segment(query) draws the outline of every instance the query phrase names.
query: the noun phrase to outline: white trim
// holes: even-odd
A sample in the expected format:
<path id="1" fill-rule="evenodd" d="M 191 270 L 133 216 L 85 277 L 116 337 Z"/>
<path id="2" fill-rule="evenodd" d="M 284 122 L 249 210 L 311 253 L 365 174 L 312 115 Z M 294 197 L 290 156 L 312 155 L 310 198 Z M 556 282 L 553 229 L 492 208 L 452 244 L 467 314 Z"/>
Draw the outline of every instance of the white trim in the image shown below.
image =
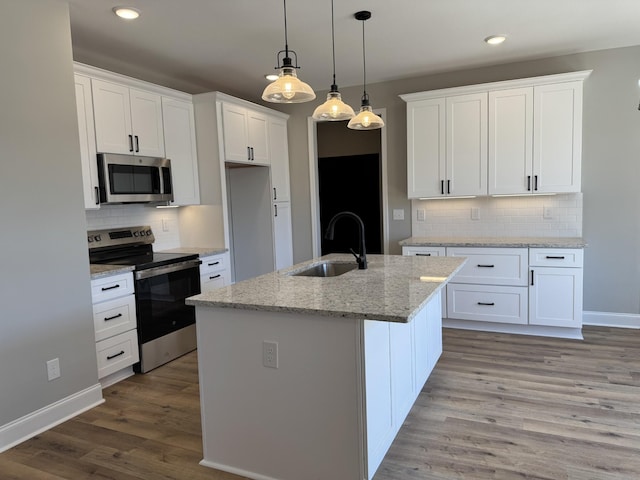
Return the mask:
<path id="1" fill-rule="evenodd" d="M 134 375 L 133 367 L 129 366 L 122 369 L 99 379 L 102 389 L 106 388 L 127 378 Z"/>
<path id="2" fill-rule="evenodd" d="M 321 252 L 319 204 L 319 194 L 317 172 L 317 164 L 318 160 L 317 147 L 317 133 L 316 122 L 312 117 L 308 117 L 308 141 L 309 163 L 310 200 L 311 208 L 312 252 L 312 257 L 319 257 Z M 382 228 L 383 232 L 382 245 L 383 254 L 388 254 L 389 250 L 389 211 L 387 163 L 387 132 L 385 124 L 380 133 L 380 148 L 382 196 Z M 376 114 L 386 118 L 386 108 L 382 108 L 373 110 Z"/>
<path id="3" fill-rule="evenodd" d="M 254 480 L 281 480 L 274 477 L 271 477 L 248 471 L 232 467 L 222 464 L 216 462 L 212 462 L 204 459 L 199 462 L 200 465 L 222 471 L 234 474 Z"/>
<path id="4" fill-rule="evenodd" d="M 456 95 L 485 92 L 495 90 L 516 88 L 574 81 L 583 81 L 591 74 L 592 70 L 584 70 L 575 72 L 526 78 L 504 81 L 479 84 L 419 92 L 398 95 L 402 100 L 406 102 Z"/>
<path id="5" fill-rule="evenodd" d="M 562 338 L 583 340 L 581 328 L 548 327 L 544 326 L 494 323 L 469 320 L 443 319 L 443 327 L 448 328 L 489 332 L 515 334 Z"/>
<path id="6" fill-rule="evenodd" d="M 104 402 L 101 385 L 99 383 L 53 403 L 0 427 L 0 453 L 9 449 L 28 439 L 76 416 Z"/>
<path id="7" fill-rule="evenodd" d="M 583 325 L 600 326 L 604 326 L 620 328 L 625 328 L 640 329 L 640 315 L 638 314 L 615 313 L 609 312 L 583 311 Z"/>

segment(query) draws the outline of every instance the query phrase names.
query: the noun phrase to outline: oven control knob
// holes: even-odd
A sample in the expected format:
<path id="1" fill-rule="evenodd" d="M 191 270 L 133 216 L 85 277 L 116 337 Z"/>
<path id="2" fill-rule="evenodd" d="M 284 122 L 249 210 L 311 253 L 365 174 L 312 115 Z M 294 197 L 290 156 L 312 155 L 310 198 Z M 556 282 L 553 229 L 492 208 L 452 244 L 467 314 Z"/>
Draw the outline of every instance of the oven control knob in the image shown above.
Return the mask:
<path id="1" fill-rule="evenodd" d="M 138 231 L 134 231 L 133 234 L 134 237 L 138 237 L 139 236 L 139 232 Z"/>
<path id="2" fill-rule="evenodd" d="M 93 242 L 93 238 L 92 236 L 88 236 L 88 242 L 91 243 Z"/>
<path id="3" fill-rule="evenodd" d="M 146 234 L 147 236 L 151 236 L 152 234 L 152 232 L 149 228 L 147 231 L 146 229 Z"/>
<path id="4" fill-rule="evenodd" d="M 94 238 L 95 241 L 97 242 L 101 241 L 101 237 L 100 235 L 96 235 Z"/>

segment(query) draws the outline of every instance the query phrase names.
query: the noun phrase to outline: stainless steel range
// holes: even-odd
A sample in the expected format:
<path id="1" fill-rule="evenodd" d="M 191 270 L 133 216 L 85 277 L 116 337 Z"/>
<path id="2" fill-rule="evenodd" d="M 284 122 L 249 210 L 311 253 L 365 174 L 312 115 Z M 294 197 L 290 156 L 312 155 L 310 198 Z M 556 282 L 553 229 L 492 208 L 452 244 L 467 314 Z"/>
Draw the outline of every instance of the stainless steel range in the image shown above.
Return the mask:
<path id="1" fill-rule="evenodd" d="M 195 317 L 195 308 L 185 304 L 185 298 L 201 293 L 198 254 L 157 253 L 153 251 L 154 234 L 149 226 L 130 227 L 88 231 L 88 240 L 90 263 L 95 264 L 127 265 L 134 267 L 134 272 L 138 339 L 140 354 L 140 362 L 134 365 L 134 372 L 145 373 L 196 348 Z"/>

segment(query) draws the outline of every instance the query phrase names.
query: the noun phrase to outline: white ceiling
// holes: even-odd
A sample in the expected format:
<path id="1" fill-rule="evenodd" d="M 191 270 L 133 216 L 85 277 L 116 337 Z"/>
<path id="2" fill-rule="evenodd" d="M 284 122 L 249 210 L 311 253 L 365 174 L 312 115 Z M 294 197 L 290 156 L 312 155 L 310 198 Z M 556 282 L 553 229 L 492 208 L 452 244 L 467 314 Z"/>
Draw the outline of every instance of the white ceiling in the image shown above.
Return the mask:
<path id="1" fill-rule="evenodd" d="M 640 0 L 335 0 L 336 62 L 338 86 L 343 87 L 362 84 L 362 24 L 352 16 L 358 10 L 371 10 L 372 18 L 366 22 L 367 84 L 477 66 L 489 65 L 640 44 Z M 112 69 L 116 65 L 121 73 L 144 78 L 144 72 L 161 72 L 164 76 L 192 86 L 191 94 L 218 89 L 256 99 L 266 84 L 263 75 L 274 70 L 277 52 L 284 48 L 284 17 L 282 0 L 69 0 L 74 56 L 78 61 Z M 298 53 L 299 77 L 317 90 L 328 90 L 331 83 L 331 0 L 288 0 L 287 9 L 289 47 Z M 138 20 L 126 22 L 116 17 L 111 10 L 116 5 L 134 6 L 143 13 Z M 499 33 L 508 35 L 504 45 L 491 47 L 483 42 L 484 37 Z"/>

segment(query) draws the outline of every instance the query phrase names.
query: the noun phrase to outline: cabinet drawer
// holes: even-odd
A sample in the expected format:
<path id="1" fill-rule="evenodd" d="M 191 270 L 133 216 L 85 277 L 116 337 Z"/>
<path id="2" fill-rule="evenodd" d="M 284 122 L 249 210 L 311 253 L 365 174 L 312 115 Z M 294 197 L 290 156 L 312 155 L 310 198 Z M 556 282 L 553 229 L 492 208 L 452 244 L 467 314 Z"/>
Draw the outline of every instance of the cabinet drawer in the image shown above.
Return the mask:
<path id="1" fill-rule="evenodd" d="M 469 258 L 467 262 L 451 281 L 457 283 L 522 286 L 527 285 L 528 275 L 528 248 L 482 248 L 448 247 L 446 252 L 448 256 L 461 256 Z"/>
<path id="2" fill-rule="evenodd" d="M 111 300 L 99 303 L 93 306 L 93 313 L 95 332 L 95 340 L 99 341 L 136 328 L 136 319 L 135 296 L 132 294 L 124 297 Z"/>
<path id="3" fill-rule="evenodd" d="M 583 249 L 563 249 L 541 248 L 531 248 L 529 251 L 529 262 L 530 266 L 559 267 L 574 267 L 581 268 L 583 265 Z"/>
<path id="4" fill-rule="evenodd" d="M 134 292 L 134 288 L 133 273 L 126 273 L 97 279 L 91 281 L 92 300 L 94 304 L 100 302 L 131 294 Z"/>
<path id="5" fill-rule="evenodd" d="M 201 257 L 200 274 L 202 275 L 207 274 L 213 272 L 218 272 L 227 269 L 227 254 L 221 254 L 219 255 L 209 256 L 205 257 Z"/>
<path id="6" fill-rule="evenodd" d="M 447 287 L 447 308 L 448 318 L 456 319 L 515 324 L 528 324 L 528 287 L 520 287 L 475 285 L 449 283 Z"/>
<path id="7" fill-rule="evenodd" d="M 212 272 L 205 275 L 201 275 L 200 279 L 201 287 L 201 292 L 205 293 L 230 284 L 228 272 L 224 271 L 222 272 Z"/>
<path id="8" fill-rule="evenodd" d="M 98 378 L 102 378 L 124 368 L 134 364 L 139 361 L 139 356 L 137 338 L 137 331 L 134 329 L 116 336 L 97 342 L 96 347 L 98 370 Z"/>
<path id="9" fill-rule="evenodd" d="M 445 247 L 419 246 L 402 246 L 402 254 L 405 256 L 413 256 L 411 255 L 420 256 L 445 256 Z"/>

